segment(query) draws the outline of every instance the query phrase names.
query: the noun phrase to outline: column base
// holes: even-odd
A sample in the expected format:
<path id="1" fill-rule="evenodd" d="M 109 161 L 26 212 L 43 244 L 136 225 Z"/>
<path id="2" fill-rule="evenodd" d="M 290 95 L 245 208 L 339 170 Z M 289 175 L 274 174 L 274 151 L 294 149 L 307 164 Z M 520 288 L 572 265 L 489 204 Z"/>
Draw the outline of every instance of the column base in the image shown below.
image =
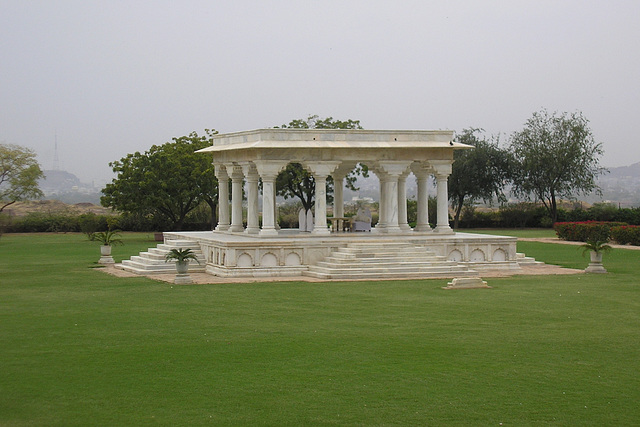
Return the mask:
<path id="1" fill-rule="evenodd" d="M 428 224 L 426 225 L 417 225 L 414 229 L 415 232 L 428 233 L 432 233 L 433 231 L 433 229 Z"/>
<path id="2" fill-rule="evenodd" d="M 261 231 L 259 227 L 247 227 L 244 231 L 244 233 L 249 234 L 259 234 Z"/>
<path id="3" fill-rule="evenodd" d="M 234 232 L 244 232 L 244 227 L 241 225 L 232 225 L 229 230 L 229 231 Z"/>
<path id="4" fill-rule="evenodd" d="M 278 231 L 274 228 L 264 228 L 260 230 L 259 235 L 262 236 L 278 236 Z"/>
<path id="5" fill-rule="evenodd" d="M 439 225 L 432 231 L 439 234 L 455 234 L 453 229 L 448 225 L 444 226 Z"/>
<path id="6" fill-rule="evenodd" d="M 311 233 L 311 234 L 316 235 L 328 235 L 331 233 L 329 229 L 325 227 L 314 227 L 314 228 Z"/>
<path id="7" fill-rule="evenodd" d="M 228 224 L 218 224 L 215 229 L 217 231 L 225 231 L 229 230 L 230 225 Z"/>

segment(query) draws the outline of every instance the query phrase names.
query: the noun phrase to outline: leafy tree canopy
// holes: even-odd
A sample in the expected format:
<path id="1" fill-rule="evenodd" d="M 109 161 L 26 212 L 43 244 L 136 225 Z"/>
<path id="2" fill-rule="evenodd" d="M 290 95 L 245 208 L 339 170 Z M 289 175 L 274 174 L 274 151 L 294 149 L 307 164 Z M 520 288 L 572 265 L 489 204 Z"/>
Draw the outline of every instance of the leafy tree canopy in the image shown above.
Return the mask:
<path id="1" fill-rule="evenodd" d="M 211 206 L 213 224 L 217 199 L 217 183 L 210 157 L 194 151 L 211 145 L 213 136 L 218 132 L 207 128 L 205 136 L 199 136 L 196 132 L 180 137 L 162 145 L 154 145 L 145 153 L 136 152 L 110 164 L 117 177 L 102 190 L 101 204 L 124 212 L 158 216 L 168 222 L 172 229 L 180 230 L 188 213 L 204 201 Z"/>
<path id="2" fill-rule="evenodd" d="M 304 209 L 308 210 L 312 208 L 314 203 L 315 185 L 315 181 L 311 174 L 304 169 L 299 163 L 290 163 L 278 176 L 276 182 L 277 194 L 286 198 L 284 199 L 297 197 L 302 203 Z M 296 119 L 286 124 L 279 126 L 279 128 L 312 129 L 363 129 L 359 120 L 355 120 L 349 119 L 345 121 L 334 120 L 331 116 L 323 119 L 316 115 L 312 115 L 305 119 Z M 346 186 L 356 192 L 355 183 L 358 175 L 368 176 L 368 169 L 366 165 L 358 165 L 345 179 Z M 333 191 L 333 181 L 330 176 L 327 181 L 327 201 L 331 203 Z"/>
<path id="3" fill-rule="evenodd" d="M 449 198 L 455 211 L 454 222 L 454 228 L 458 227 L 461 212 L 465 203 L 472 203 L 480 199 L 489 202 L 495 197 L 502 201 L 506 201 L 503 190 L 509 176 L 509 155 L 507 151 L 500 149 L 497 140 L 488 140 L 481 136 L 482 129 L 468 128 L 456 136 L 456 142 L 474 146 L 474 149 L 458 150 L 454 153 L 454 161 L 451 174 L 448 182 Z"/>
<path id="4" fill-rule="evenodd" d="M 527 121 L 523 130 L 511 135 L 510 150 L 513 156 L 513 185 L 512 192 L 517 196 L 532 198 L 543 203 L 554 224 L 557 219 L 557 198 L 574 199 L 577 194 L 586 194 L 595 190 L 600 191 L 595 180 L 607 170 L 599 166 L 599 159 L 603 153 L 602 144 L 595 142 L 587 120 L 580 112 L 573 113 L 551 114 L 544 109 L 536 113 Z"/>
<path id="5" fill-rule="evenodd" d="M 36 159 L 36 155 L 33 150 L 13 144 L 0 144 L 0 213 L 8 206 L 16 202 L 22 200 L 42 197 L 43 193 L 38 186 L 38 180 L 44 177 L 43 173 Z"/>

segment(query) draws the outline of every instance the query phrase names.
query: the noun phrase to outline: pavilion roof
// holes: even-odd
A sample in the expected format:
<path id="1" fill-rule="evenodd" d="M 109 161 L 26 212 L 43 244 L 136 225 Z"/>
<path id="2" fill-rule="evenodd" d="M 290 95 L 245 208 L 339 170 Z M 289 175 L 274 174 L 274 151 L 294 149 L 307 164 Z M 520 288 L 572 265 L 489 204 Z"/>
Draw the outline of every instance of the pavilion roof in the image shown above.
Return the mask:
<path id="1" fill-rule="evenodd" d="M 262 129 L 214 135 L 212 145 L 197 152 L 221 152 L 237 150 L 264 149 L 391 149 L 440 148 L 455 149 L 473 148 L 471 146 L 454 142 L 453 137 L 454 132 L 449 130 L 354 130 L 332 129 Z"/>

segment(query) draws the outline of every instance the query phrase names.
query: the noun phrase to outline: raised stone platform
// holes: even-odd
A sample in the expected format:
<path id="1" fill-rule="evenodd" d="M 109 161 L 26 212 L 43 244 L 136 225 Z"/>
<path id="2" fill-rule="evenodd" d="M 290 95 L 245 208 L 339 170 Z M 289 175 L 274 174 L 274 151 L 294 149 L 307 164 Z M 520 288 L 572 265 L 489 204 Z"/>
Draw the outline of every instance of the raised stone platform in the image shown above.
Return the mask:
<path id="1" fill-rule="evenodd" d="M 164 232 L 165 242 L 122 263 L 121 268 L 139 274 L 150 274 L 170 271 L 174 268 L 172 264 L 164 263 L 164 254 L 174 247 L 190 247 L 197 251 L 201 265 L 193 264 L 190 271 L 203 270 L 212 275 L 223 277 L 273 277 L 308 276 L 323 279 L 366 279 L 464 277 L 478 276 L 482 271 L 500 269 L 518 272 L 520 263 L 531 263 L 536 261 L 516 253 L 516 238 L 465 233 L 439 234 L 434 232 L 422 233 L 417 232 L 397 234 L 365 233 L 337 233 L 319 236 L 293 230 L 279 230 L 277 235 L 265 236 L 217 231 L 195 232 Z"/>

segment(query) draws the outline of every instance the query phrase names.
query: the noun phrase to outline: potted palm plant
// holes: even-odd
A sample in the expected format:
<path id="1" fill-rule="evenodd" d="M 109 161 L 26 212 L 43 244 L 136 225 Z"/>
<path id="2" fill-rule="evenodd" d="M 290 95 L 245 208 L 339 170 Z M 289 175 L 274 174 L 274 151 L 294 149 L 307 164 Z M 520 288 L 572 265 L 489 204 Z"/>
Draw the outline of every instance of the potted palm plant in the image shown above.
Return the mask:
<path id="1" fill-rule="evenodd" d="M 108 230 L 103 232 L 97 232 L 92 234 L 92 240 L 98 241 L 102 243 L 101 248 L 101 257 L 98 262 L 101 264 L 113 264 L 114 260 L 111 255 L 112 246 L 117 245 L 122 245 L 124 244 L 120 237 L 119 230 Z"/>
<path id="2" fill-rule="evenodd" d="M 182 249 L 184 248 L 174 248 L 169 251 L 165 257 L 165 262 L 175 261 L 177 274 L 174 283 L 179 284 L 190 283 L 192 282 L 188 272 L 189 261 L 194 259 L 199 265 L 199 261 L 196 256 L 190 248 Z"/>
<path id="3" fill-rule="evenodd" d="M 583 257 L 588 251 L 590 254 L 590 264 L 585 270 L 585 272 L 592 273 L 607 273 L 607 270 L 603 267 L 602 262 L 603 254 L 612 250 L 612 247 L 609 245 L 607 240 L 589 239 L 581 246 L 583 253 Z"/>

